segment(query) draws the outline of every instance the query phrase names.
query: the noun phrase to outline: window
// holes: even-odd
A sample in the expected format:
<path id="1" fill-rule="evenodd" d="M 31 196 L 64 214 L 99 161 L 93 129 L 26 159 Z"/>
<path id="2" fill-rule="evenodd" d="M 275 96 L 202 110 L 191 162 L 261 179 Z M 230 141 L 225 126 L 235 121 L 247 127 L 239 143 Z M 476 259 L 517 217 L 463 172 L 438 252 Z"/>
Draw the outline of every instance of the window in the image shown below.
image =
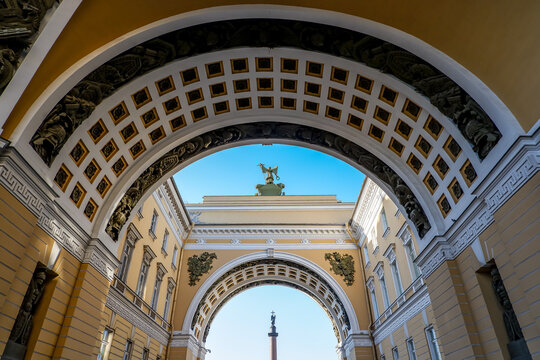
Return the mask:
<path id="1" fill-rule="evenodd" d="M 393 360 L 399 360 L 399 355 L 397 346 L 396 348 L 395 346 L 392 350 Z"/>
<path id="2" fill-rule="evenodd" d="M 157 227 L 158 215 L 156 211 L 154 210 L 153 214 L 149 231 L 150 235 L 155 239 L 156 227 Z"/>
<path id="3" fill-rule="evenodd" d="M 125 282 L 130 263 L 133 250 L 133 246 L 126 240 L 126 241 L 121 257 L 121 262 L 118 271 L 117 276 L 121 281 Z"/>
<path id="4" fill-rule="evenodd" d="M 174 269 L 176 269 L 176 264 L 177 260 L 178 250 L 177 246 L 175 246 L 173 251 L 172 264 L 171 264 Z"/>
<path id="5" fill-rule="evenodd" d="M 162 249 L 162 253 L 163 251 L 166 256 L 167 252 L 166 250 L 167 248 L 169 234 L 168 230 L 165 230 L 164 236 L 163 238 Z"/>
<path id="6" fill-rule="evenodd" d="M 147 348 L 143 348 L 142 359 L 143 360 L 148 360 L 149 358 L 149 349 Z"/>
<path id="7" fill-rule="evenodd" d="M 118 268 L 117 276 L 122 282 L 126 282 L 126 277 L 128 272 L 134 248 L 137 241 L 142 237 L 135 226 L 132 224 L 130 224 L 126 233 L 125 242 L 120 261 L 119 270 Z"/>
<path id="8" fill-rule="evenodd" d="M 408 338 L 406 342 L 407 342 L 407 347 L 409 355 L 409 360 L 417 360 L 417 358 L 414 343 L 412 338 Z"/>
<path id="9" fill-rule="evenodd" d="M 383 230 L 383 233 L 387 233 L 386 232 L 389 228 L 385 211 L 385 209 L 383 208 L 380 214 L 381 222 Z"/>
<path id="10" fill-rule="evenodd" d="M 168 321 L 168 317 L 169 313 L 171 299 L 172 293 L 172 289 L 168 288 L 168 289 L 165 300 L 164 310 L 163 317 L 166 320 L 164 321 Z"/>
<path id="11" fill-rule="evenodd" d="M 153 293 L 152 295 L 151 308 L 154 310 L 158 309 L 157 308 L 159 296 L 159 293 L 161 285 L 162 280 L 161 278 L 157 276 L 155 281 L 154 284 Z"/>
<path id="12" fill-rule="evenodd" d="M 442 359 L 437 341 L 436 335 L 433 326 L 429 326 L 431 327 L 426 328 L 426 335 L 428 346 L 430 351 L 431 359 L 434 360 L 440 360 Z"/>
<path id="13" fill-rule="evenodd" d="M 415 251 L 412 242 L 412 240 L 408 240 L 410 241 L 405 245 L 405 250 L 407 257 L 410 269 L 414 279 L 418 278 L 421 274 L 421 272 L 417 265 L 414 261 L 416 257 Z"/>
<path id="14" fill-rule="evenodd" d="M 131 358 L 133 346 L 133 344 L 132 340 L 128 339 L 126 342 L 126 343 L 122 360 L 130 360 Z"/>
<path id="15" fill-rule="evenodd" d="M 403 293 L 403 289 L 400 276 L 399 274 L 399 270 L 397 266 L 397 261 L 394 259 L 395 260 L 391 262 L 391 269 L 393 277 L 396 293 L 396 297 L 397 297 Z"/>
<path id="16" fill-rule="evenodd" d="M 381 289 L 383 300 L 383 302 L 386 310 L 390 305 L 388 294 L 384 277 L 384 275 L 379 278 Z"/>
<path id="17" fill-rule="evenodd" d="M 364 255 L 366 264 L 367 267 L 370 263 L 369 254 L 367 247 L 367 244 L 363 246 Z"/>
<path id="18" fill-rule="evenodd" d="M 143 297 L 144 293 L 144 291 L 148 269 L 148 265 L 143 261 L 141 265 L 140 273 L 138 279 L 137 285 L 136 292 L 138 296 Z"/>
<path id="19" fill-rule="evenodd" d="M 107 360 L 108 358 L 109 353 L 111 345 L 113 332 L 110 328 L 106 327 L 103 332 L 102 338 L 101 340 L 101 344 L 97 358 L 97 360 Z"/>
<path id="20" fill-rule="evenodd" d="M 143 218 L 142 209 L 142 205 L 138 208 L 137 212 L 137 216 L 139 220 Z"/>
<path id="21" fill-rule="evenodd" d="M 373 312 L 376 320 L 379 316 L 379 311 L 378 309 L 376 295 L 374 289 L 370 289 L 370 294 L 373 308 Z"/>

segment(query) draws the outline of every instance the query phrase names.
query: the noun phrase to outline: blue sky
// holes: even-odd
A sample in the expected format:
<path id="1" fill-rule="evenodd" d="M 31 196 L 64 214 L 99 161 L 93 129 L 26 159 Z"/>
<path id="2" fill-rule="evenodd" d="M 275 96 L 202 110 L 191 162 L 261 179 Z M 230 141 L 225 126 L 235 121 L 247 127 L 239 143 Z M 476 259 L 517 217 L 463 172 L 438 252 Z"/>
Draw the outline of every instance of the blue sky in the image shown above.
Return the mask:
<path id="1" fill-rule="evenodd" d="M 329 319 L 323 309 L 315 301 L 299 290 L 273 285 L 250 289 L 236 296 L 220 309 L 211 326 L 206 345 L 211 351 L 205 359 L 212 360 L 265 360 L 269 358 L 269 339 L 270 313 L 273 309 L 277 314 L 278 345 L 278 360 L 304 359 L 319 360 L 337 359 L 335 348 L 337 342 Z M 343 202 L 356 202 L 364 177 L 362 173 L 346 163 L 331 156 L 309 149 L 286 145 L 250 145 L 225 150 L 208 156 L 186 167 L 174 176 L 181 195 L 185 203 L 200 203 L 204 195 L 255 195 L 255 184 L 264 184 L 264 175 L 257 164 L 262 163 L 267 166 L 278 166 L 279 182 L 285 183 L 285 195 L 335 195 Z"/>
<path id="2" fill-rule="evenodd" d="M 255 184 L 264 184 L 264 176 L 257 164 L 262 163 L 270 167 L 278 166 L 279 182 L 285 184 L 285 195 L 322 195 L 335 194 L 342 202 L 356 202 L 364 177 L 362 173 L 346 163 L 326 154 L 309 149 L 286 145 L 249 145 L 222 151 L 208 156 L 186 167 L 174 176 L 180 192 L 185 203 L 195 203 L 202 202 L 202 195 L 252 195 L 256 193 Z"/>
<path id="3" fill-rule="evenodd" d="M 236 296 L 223 306 L 212 323 L 206 345 L 212 352 L 206 355 L 206 360 L 265 360 L 269 359 L 270 340 L 267 334 L 270 330 L 270 319 L 271 311 L 275 311 L 276 317 L 278 360 L 318 359 L 330 360 L 337 359 L 336 348 L 337 340 L 334 334 L 330 320 L 320 305 L 301 291 L 278 285 L 265 285 L 248 290 Z"/>

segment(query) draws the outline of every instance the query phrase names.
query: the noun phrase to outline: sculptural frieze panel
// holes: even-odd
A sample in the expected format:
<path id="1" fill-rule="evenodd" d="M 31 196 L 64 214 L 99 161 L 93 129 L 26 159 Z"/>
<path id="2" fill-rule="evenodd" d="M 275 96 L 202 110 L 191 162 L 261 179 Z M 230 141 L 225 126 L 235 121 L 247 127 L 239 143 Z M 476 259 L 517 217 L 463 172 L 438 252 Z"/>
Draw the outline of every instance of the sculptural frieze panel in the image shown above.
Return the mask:
<path id="1" fill-rule="evenodd" d="M 39 29 L 41 21 L 47 12 L 54 4 L 55 0 L 5 0 L 1 2 L 0 11 L 0 95 L 3 92 L 13 77 L 22 57 L 31 45 L 34 40 L 34 36 Z"/>
<path id="2" fill-rule="evenodd" d="M 138 202 L 149 188 L 186 160 L 215 148 L 228 144 L 255 139 L 270 139 L 293 140 L 322 147 L 352 160 L 378 178 L 392 190 L 421 237 L 423 237 L 431 227 L 430 223 L 418 200 L 408 185 L 387 165 L 375 156 L 358 145 L 342 137 L 326 131 L 302 125 L 272 122 L 255 123 L 236 125 L 208 132 L 183 143 L 162 156 L 146 169 L 130 186 L 114 211 L 106 227 L 106 232 L 116 241 L 122 228 Z"/>
<path id="3" fill-rule="evenodd" d="M 482 160 L 496 144 L 502 135 L 489 117 L 473 99 L 457 84 L 437 69 L 413 54 L 388 42 L 357 32 L 333 26 L 299 21 L 271 19 L 244 19 L 209 23 L 186 28 L 165 34 L 136 46 L 110 60 L 90 73 L 65 95 L 51 110 L 33 136 L 30 144 L 49 167 L 69 137 L 82 122 L 86 120 L 98 105 L 120 87 L 134 79 L 173 60 L 230 48 L 247 47 L 285 47 L 325 53 L 355 61 L 389 74 L 412 86 L 444 114 L 452 120 Z"/>

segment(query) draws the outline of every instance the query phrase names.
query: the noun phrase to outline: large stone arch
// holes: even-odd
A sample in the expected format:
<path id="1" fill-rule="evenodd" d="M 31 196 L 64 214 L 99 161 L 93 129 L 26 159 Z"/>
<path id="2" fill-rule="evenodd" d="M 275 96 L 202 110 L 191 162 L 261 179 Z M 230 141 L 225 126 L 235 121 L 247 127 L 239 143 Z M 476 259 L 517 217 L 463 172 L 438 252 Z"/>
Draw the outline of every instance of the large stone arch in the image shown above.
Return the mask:
<path id="1" fill-rule="evenodd" d="M 196 339 L 200 346 L 204 346 L 213 319 L 222 306 L 229 300 L 241 292 L 255 286 L 264 285 L 282 285 L 294 288 L 305 293 L 321 305 L 329 317 L 333 326 L 339 348 L 352 342 L 354 337 L 358 341 L 363 340 L 365 346 L 369 346 L 370 342 L 367 329 L 360 329 L 358 319 L 353 307 L 345 292 L 333 277 L 313 262 L 300 256 L 283 252 L 257 252 L 236 258 L 218 269 L 202 284 L 190 303 L 184 318 L 181 331 L 176 330 L 172 340 L 174 345 L 175 337 L 193 335 Z"/>
<path id="2" fill-rule="evenodd" d="M 348 140 L 353 147 L 361 146 L 390 168 L 391 176 L 397 175 L 414 202 L 399 201 L 397 193 L 393 198 L 410 215 L 414 209 L 434 229 L 424 240 L 422 247 L 437 235 L 442 235 L 475 198 L 475 191 L 519 134 L 514 118 L 492 92 L 457 63 L 417 39 L 385 26 L 340 14 L 279 7 L 248 7 L 245 13 L 220 12 L 216 9 L 169 19 L 145 28 L 98 51 L 92 59 L 84 60 L 55 82 L 27 114 L 33 120 L 22 123 L 13 145 L 57 193 L 56 201 L 90 236 L 102 239 L 111 250 L 115 247 L 104 230 L 113 213 L 134 181 L 167 152 L 204 134 L 228 126 L 264 121 L 281 122 L 310 127 Z M 266 24 L 287 24 L 289 30 L 296 26 L 313 27 L 313 23 L 306 22 L 308 13 L 320 16 L 323 40 L 320 44 L 327 45 L 328 34 L 340 33 L 338 45 L 322 46 L 313 38 L 305 45 L 264 39 L 258 43 L 228 41 L 230 47 L 204 48 L 181 57 L 173 56 L 143 58 L 157 63 L 138 69 L 111 88 L 99 81 L 97 68 L 116 72 L 118 63 L 132 59 L 136 54 L 171 48 L 161 42 L 173 31 L 191 31 L 211 26 L 257 26 L 255 19 L 267 16 Z M 36 153 L 36 131 L 41 127 L 41 133 L 56 133 L 58 149 L 58 154 L 45 160 Z M 243 96 L 234 83 L 245 76 L 250 84 L 250 105 L 243 110 L 237 103 Z M 258 102 L 269 91 L 259 87 L 258 78 L 272 78 L 272 108 Z M 248 63 L 249 71 L 233 73 L 229 60 L 244 57 Z M 226 83 L 227 93 L 223 99 L 210 93 L 210 86 L 218 82 Z M 88 140 L 89 134 L 101 120 L 106 130 L 104 136 Z M 78 162 L 71 156 L 80 140 L 88 152 Z M 157 90 L 155 83 L 170 77 L 174 91 Z M 194 67 L 198 69 L 197 82 L 186 81 L 181 73 Z M 272 71 L 257 68 L 257 58 L 272 58 Z M 222 62 L 223 75 L 208 74 L 206 65 Z M 164 105 L 176 95 L 180 109 L 166 113 Z M 296 71 L 283 71 L 282 59 L 294 59 L 297 65 Z M 418 79 L 408 77 L 406 69 L 413 65 L 424 70 Z M 155 108 L 158 121 L 146 124 L 140 119 Z M 439 88 L 433 93 L 417 81 L 434 80 Z M 186 99 L 188 93 L 201 88 L 202 102 Z M 99 155 L 111 141 L 117 147 L 110 157 Z M 126 140 L 121 133 L 133 122 L 136 134 Z M 320 76 L 307 70 L 309 62 L 322 64 Z M 93 160 L 98 171 L 95 178 L 84 175 Z M 150 101 L 135 102 L 135 96 L 147 89 Z M 62 123 L 72 121 L 71 116 L 77 117 L 78 127 L 66 130 Z M 380 178 L 377 183 L 390 192 L 395 191 L 395 186 Z M 320 90 L 316 95 L 306 90 L 308 82 L 319 84 Z M 130 152 L 141 140 L 145 150 L 136 156 Z M 281 83 L 285 80 L 295 81 L 295 91 L 290 91 Z M 54 119 L 54 127 L 43 128 L 41 122 Z M 435 128 L 442 128 L 440 133 L 432 134 L 431 119 L 435 119 Z M 215 105 L 224 102 L 228 111 L 218 112 Z M 376 173 L 360 163 L 359 168 L 376 177 Z M 384 93 L 388 88 L 396 97 L 389 100 Z M 406 109 L 411 102 L 418 113 L 412 114 Z M 405 63 L 389 61 L 394 57 L 406 59 Z M 98 104 L 87 105 L 87 94 Z M 198 119 L 195 112 L 203 107 L 205 112 Z M 81 194 L 79 202 L 72 199 L 74 192 Z M 130 115 L 113 117 L 116 110 Z M 445 102 L 447 98 L 456 99 L 451 107 Z M 405 136 L 399 124 L 404 124 L 409 133 Z M 388 118 L 381 119 L 380 110 L 386 111 Z M 151 138 L 160 128 L 162 137 Z M 444 175 L 436 170 L 439 165 L 445 168 Z M 416 234 L 424 236 L 427 225 Z M 337 150 L 332 155 L 346 157 Z M 481 150 L 487 141 L 489 149 Z M 364 41 L 372 45 L 362 48 Z M 121 171 L 114 171 L 118 163 Z M 362 49 L 358 54 L 351 50 Z"/>

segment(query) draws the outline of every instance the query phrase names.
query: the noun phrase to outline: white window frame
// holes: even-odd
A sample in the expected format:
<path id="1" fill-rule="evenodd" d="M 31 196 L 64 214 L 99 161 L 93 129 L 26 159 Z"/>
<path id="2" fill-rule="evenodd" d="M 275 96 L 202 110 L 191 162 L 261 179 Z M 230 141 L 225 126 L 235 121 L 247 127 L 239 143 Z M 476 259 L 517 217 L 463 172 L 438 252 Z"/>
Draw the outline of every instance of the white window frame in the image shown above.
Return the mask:
<path id="1" fill-rule="evenodd" d="M 396 298 L 400 296 L 403 292 L 404 291 L 399 272 L 397 261 L 394 258 L 394 261 L 390 263 L 392 273 L 396 292 Z"/>
<path id="2" fill-rule="evenodd" d="M 374 320 L 375 320 L 380 316 L 375 289 L 373 281 L 373 277 L 370 277 L 367 282 L 367 286 L 369 291 L 372 304 L 373 313 L 375 318 Z"/>
<path id="3" fill-rule="evenodd" d="M 406 340 L 407 348 L 409 356 L 409 360 L 417 360 L 416 350 L 415 347 L 414 342 L 412 337 Z"/>
<path id="4" fill-rule="evenodd" d="M 399 360 L 399 352 L 397 346 L 396 346 L 392 348 L 392 352 L 393 360 Z"/>
<path id="5" fill-rule="evenodd" d="M 137 295 L 142 298 L 144 297 L 145 287 L 146 283 L 146 279 L 148 272 L 149 266 L 143 261 L 141 264 L 141 266 L 137 283 L 136 292 Z"/>
<path id="6" fill-rule="evenodd" d="M 114 330 L 108 327 L 105 327 L 102 336 L 100 348 L 97 358 L 97 360 L 107 360 L 109 356 L 110 349 L 112 341 L 112 337 L 114 332 Z"/>
<path id="7" fill-rule="evenodd" d="M 367 248 L 367 244 L 364 244 L 363 248 L 366 265 L 365 264 L 366 268 L 369 267 L 370 263 L 369 252 Z"/>
<path id="8" fill-rule="evenodd" d="M 426 339 L 427 341 L 430 354 L 432 360 L 442 360 L 442 358 L 441 353 L 439 348 L 435 331 L 432 324 L 425 329 Z"/>
<path id="9" fill-rule="evenodd" d="M 176 265 L 178 258 L 178 248 L 175 244 L 173 252 L 172 260 L 171 264 L 174 269 L 178 268 L 177 267 L 177 263 Z"/>
<path id="10" fill-rule="evenodd" d="M 123 356 L 122 360 L 130 360 L 132 356 L 133 346 L 133 342 L 131 339 L 127 339 L 126 342 Z"/>
<path id="11" fill-rule="evenodd" d="M 156 237 L 156 232 L 157 224 L 159 216 L 156 210 L 154 209 L 150 226 L 149 230 L 149 234 L 153 237 L 154 240 Z"/>
<path id="12" fill-rule="evenodd" d="M 379 278 L 381 289 L 382 296 L 383 298 L 383 302 L 386 310 L 390 305 L 390 303 L 387 289 L 385 280 L 384 275 L 383 276 Z"/>
<path id="13" fill-rule="evenodd" d="M 166 229 L 164 233 L 162 245 L 161 249 L 165 256 L 167 255 L 167 250 L 169 234 L 169 231 Z"/>
<path id="14" fill-rule="evenodd" d="M 157 275 L 154 283 L 153 292 L 152 296 L 151 307 L 153 310 L 157 310 L 158 303 L 159 297 L 160 288 L 161 288 L 162 279 L 160 279 Z"/>

